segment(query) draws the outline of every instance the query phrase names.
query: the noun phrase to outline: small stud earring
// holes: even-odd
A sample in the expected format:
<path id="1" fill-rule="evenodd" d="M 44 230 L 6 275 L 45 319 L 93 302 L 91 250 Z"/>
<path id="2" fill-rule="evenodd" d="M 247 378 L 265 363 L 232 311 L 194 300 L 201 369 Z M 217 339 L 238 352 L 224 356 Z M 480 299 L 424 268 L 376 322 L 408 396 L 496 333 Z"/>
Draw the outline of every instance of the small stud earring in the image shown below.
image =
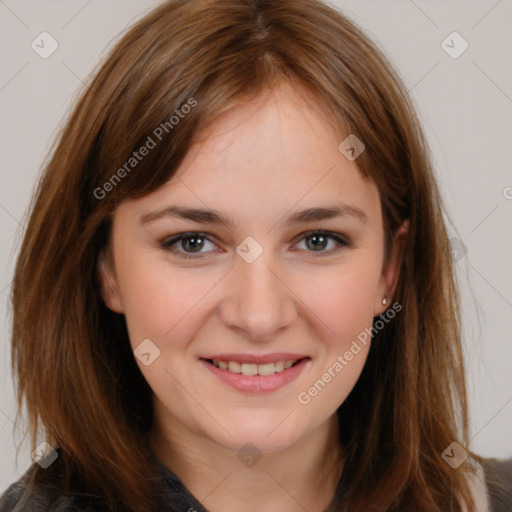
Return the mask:
<path id="1" fill-rule="evenodd" d="M 384 297 L 382 301 L 382 304 L 385 305 L 387 304 L 387 297 Z"/>

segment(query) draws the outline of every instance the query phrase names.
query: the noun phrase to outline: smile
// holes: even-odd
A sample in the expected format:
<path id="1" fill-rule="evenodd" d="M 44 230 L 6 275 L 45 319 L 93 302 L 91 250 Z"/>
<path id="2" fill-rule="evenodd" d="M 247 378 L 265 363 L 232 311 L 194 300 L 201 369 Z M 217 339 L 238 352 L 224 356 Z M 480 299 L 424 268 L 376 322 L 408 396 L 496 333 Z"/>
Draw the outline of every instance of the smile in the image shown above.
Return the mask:
<path id="1" fill-rule="evenodd" d="M 234 373 L 240 373 L 247 376 L 257 375 L 264 376 L 273 375 L 291 367 L 299 361 L 298 359 L 294 360 L 283 360 L 261 364 L 247 363 L 240 363 L 237 361 L 232 361 L 210 360 L 209 361 L 218 368 Z"/>
<path id="2" fill-rule="evenodd" d="M 214 356 L 206 358 L 200 358 L 200 361 L 209 372 L 224 385 L 245 393 L 256 394 L 273 392 L 295 380 L 311 361 L 310 357 L 292 354 L 275 354 L 263 357 L 232 355 Z"/>

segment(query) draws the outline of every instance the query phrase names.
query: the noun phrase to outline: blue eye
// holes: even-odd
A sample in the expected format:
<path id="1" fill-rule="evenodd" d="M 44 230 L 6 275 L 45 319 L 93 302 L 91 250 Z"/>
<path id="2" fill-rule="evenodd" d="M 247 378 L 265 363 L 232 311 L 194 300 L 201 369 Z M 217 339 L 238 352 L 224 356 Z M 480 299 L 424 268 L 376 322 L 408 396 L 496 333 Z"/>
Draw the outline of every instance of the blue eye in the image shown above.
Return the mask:
<path id="1" fill-rule="evenodd" d="M 215 251 L 217 247 L 207 234 L 199 232 L 191 232 L 187 233 L 182 233 L 161 242 L 162 248 L 176 255 L 181 258 L 190 259 L 198 259 L 203 257 L 204 253 Z M 351 246 L 352 244 L 349 240 L 335 233 L 322 231 L 310 231 L 301 235 L 300 242 L 305 241 L 305 249 L 300 249 L 310 253 L 314 256 L 327 256 L 339 252 L 342 248 Z M 209 251 L 202 251 L 209 243 L 214 247 Z M 330 243 L 335 246 L 326 250 Z"/>

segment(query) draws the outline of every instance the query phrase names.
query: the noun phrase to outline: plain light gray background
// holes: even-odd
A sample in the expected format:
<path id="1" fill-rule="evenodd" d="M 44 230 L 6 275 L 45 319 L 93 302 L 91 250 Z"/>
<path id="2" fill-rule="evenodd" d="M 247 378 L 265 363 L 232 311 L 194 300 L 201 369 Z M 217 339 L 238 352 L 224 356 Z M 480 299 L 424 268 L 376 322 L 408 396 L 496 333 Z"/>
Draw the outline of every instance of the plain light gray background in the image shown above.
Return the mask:
<path id="1" fill-rule="evenodd" d="M 453 225 L 448 224 L 452 236 L 460 239 L 467 249 L 457 264 L 463 299 L 465 346 L 468 368 L 473 449 L 482 455 L 503 458 L 512 456 L 512 337 L 511 234 L 512 178 L 511 172 L 512 110 L 511 31 L 512 5 L 510 0 L 453 1 L 397 0 L 338 0 L 335 4 L 360 25 L 377 41 L 398 69 L 418 108 L 433 152 L 436 170 Z M 27 428 L 21 423 L 14 426 L 15 401 L 10 370 L 10 315 L 8 301 L 11 280 L 25 211 L 52 137 L 83 81 L 123 30 L 159 2 L 147 0 L 0 0 L 0 102 L 1 128 L 0 219 L 0 365 L 2 390 L 0 404 L 0 493 L 23 473 L 32 461 L 27 441 L 20 450 L 19 465 L 15 466 L 15 440 L 19 442 Z M 58 43 L 58 49 L 47 59 L 41 58 L 30 45 L 42 31 L 47 31 Z M 440 44 L 456 30 L 470 45 L 457 59 L 448 55 Z M 445 43 L 452 53 L 462 48 L 463 41 L 451 35 Z"/>

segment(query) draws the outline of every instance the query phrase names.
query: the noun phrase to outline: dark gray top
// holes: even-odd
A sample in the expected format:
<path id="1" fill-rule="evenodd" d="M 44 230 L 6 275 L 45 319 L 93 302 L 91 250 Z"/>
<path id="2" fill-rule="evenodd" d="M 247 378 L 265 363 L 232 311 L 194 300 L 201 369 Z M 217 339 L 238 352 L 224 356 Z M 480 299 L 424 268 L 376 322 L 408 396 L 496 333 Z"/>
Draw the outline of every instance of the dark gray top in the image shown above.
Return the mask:
<path id="1" fill-rule="evenodd" d="M 35 468 L 35 462 L 18 481 L 9 486 L 0 499 L 0 512 L 92 512 L 105 511 L 103 507 L 78 494 L 67 496 L 59 493 L 58 477 L 59 463 L 62 453 L 59 447 L 59 456 L 51 466 L 52 474 L 57 476 L 52 479 L 52 485 L 32 487 L 26 485 L 29 475 Z M 489 512 L 512 512 L 512 458 L 508 460 L 486 459 L 483 467 L 490 507 Z M 201 504 L 186 488 L 176 475 L 172 472 L 159 460 L 155 456 L 155 464 L 164 484 L 166 496 L 154 512 L 208 512 Z"/>

